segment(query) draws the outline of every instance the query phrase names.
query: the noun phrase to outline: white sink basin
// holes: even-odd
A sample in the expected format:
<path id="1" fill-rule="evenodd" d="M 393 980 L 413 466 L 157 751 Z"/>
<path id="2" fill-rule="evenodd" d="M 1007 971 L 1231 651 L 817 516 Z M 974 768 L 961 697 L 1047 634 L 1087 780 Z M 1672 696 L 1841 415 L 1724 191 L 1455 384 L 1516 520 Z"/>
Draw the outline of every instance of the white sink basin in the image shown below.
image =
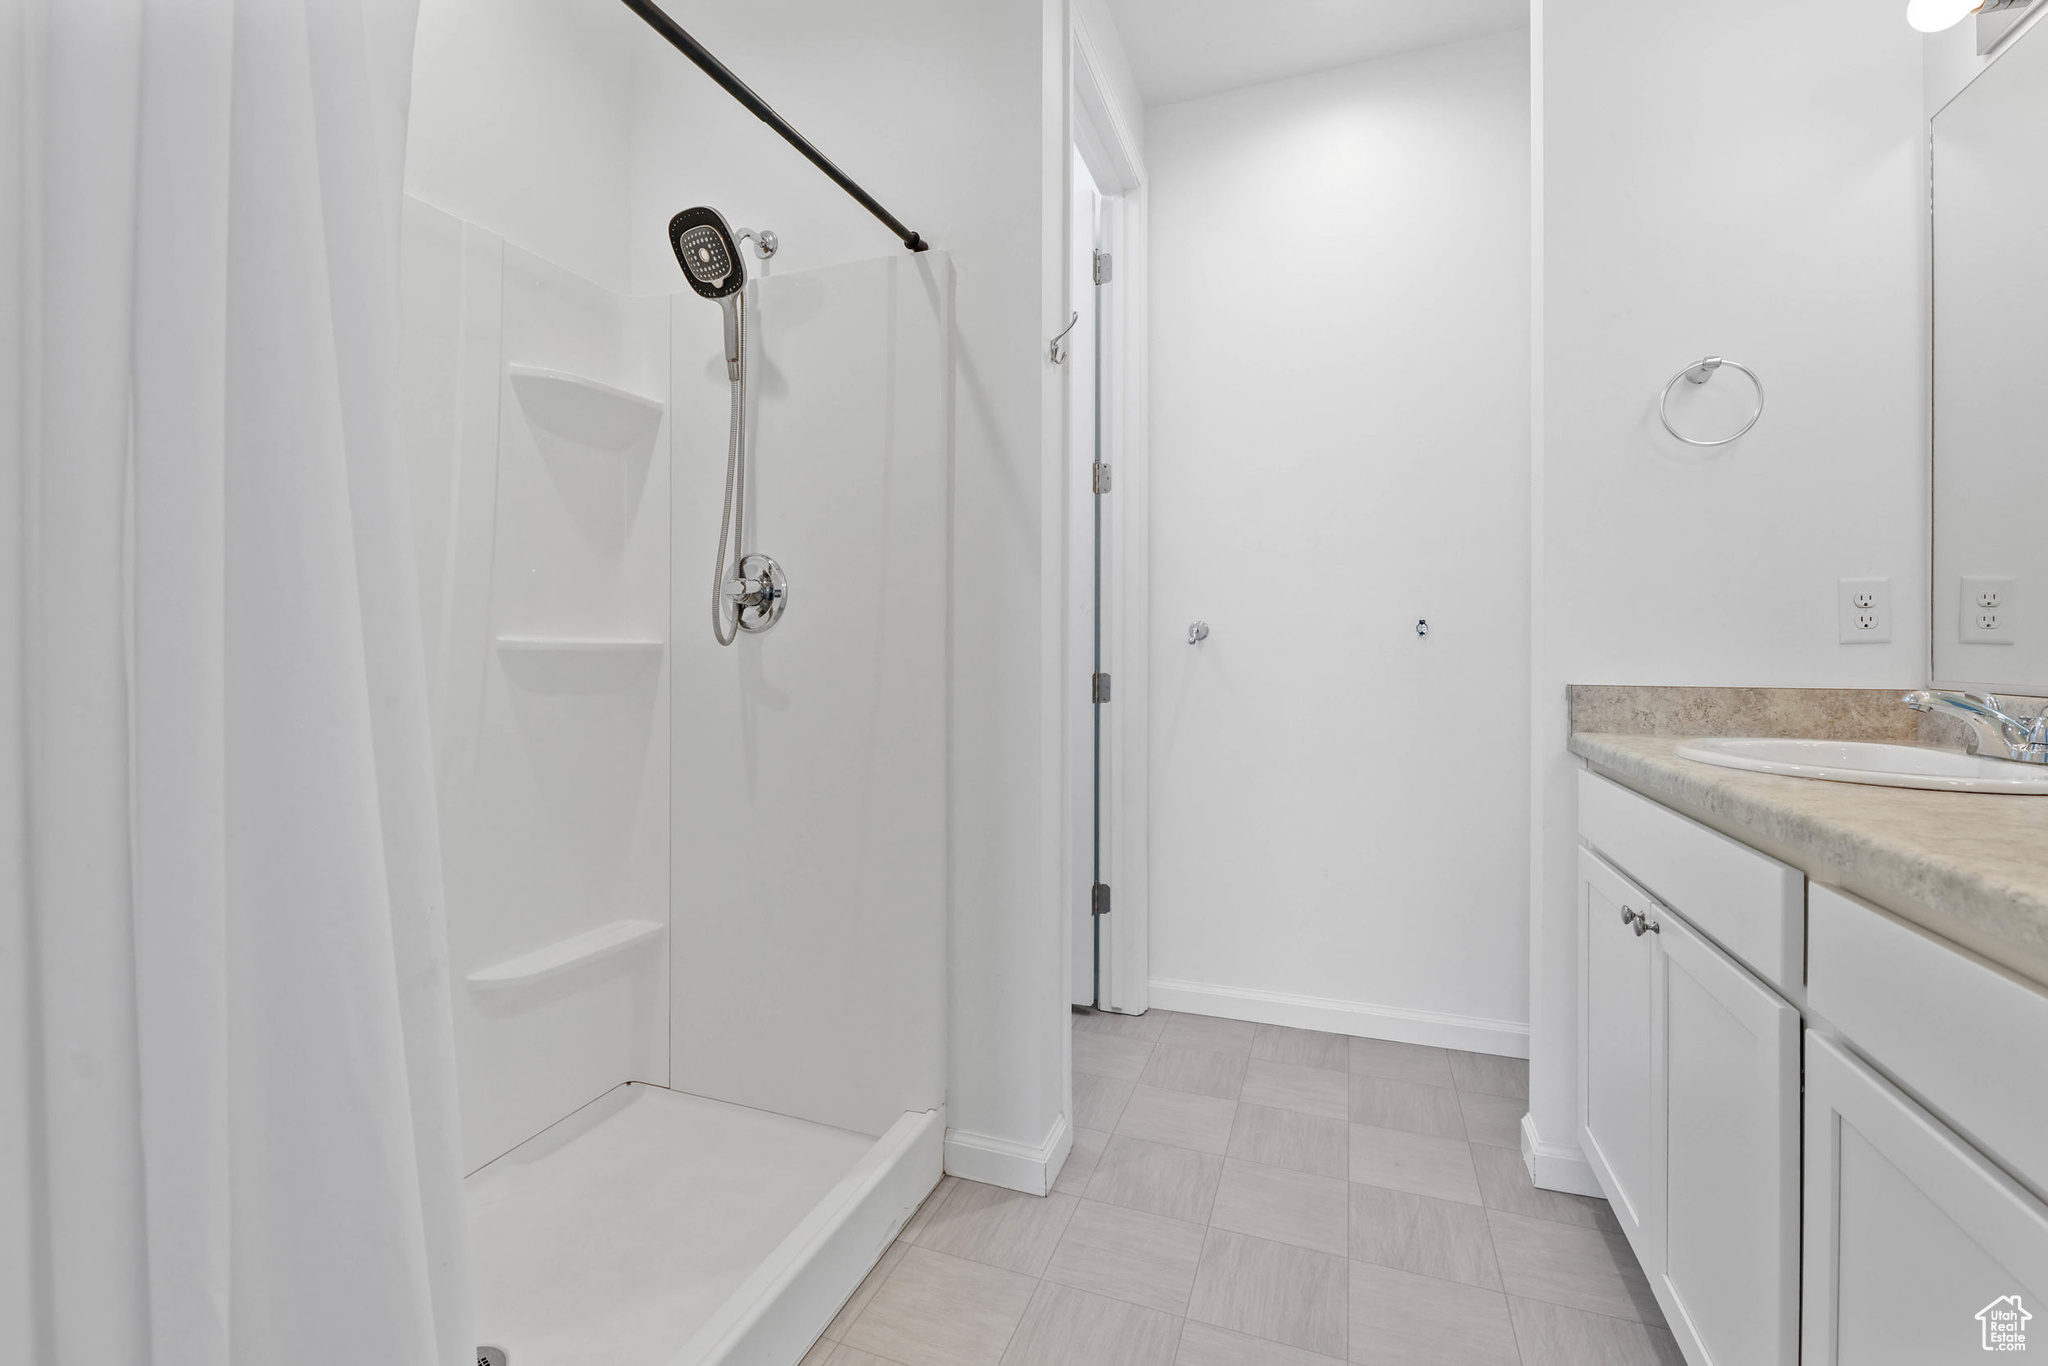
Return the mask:
<path id="1" fill-rule="evenodd" d="M 1794 739 L 1744 738 L 1709 738 L 1683 742 L 1676 751 L 1681 758 L 1723 767 L 1822 780 L 1948 791 L 2048 795 L 2048 767 L 1966 754 L 1961 752 L 1892 744 Z"/>

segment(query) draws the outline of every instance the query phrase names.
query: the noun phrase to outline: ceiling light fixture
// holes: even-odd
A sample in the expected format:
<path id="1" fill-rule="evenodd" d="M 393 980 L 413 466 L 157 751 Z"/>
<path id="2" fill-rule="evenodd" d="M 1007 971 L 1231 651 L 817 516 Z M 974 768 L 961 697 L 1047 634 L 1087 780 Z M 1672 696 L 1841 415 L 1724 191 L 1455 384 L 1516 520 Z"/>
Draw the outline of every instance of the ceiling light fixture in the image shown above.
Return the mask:
<path id="1" fill-rule="evenodd" d="M 1973 14 L 1986 14 L 2022 8 L 2030 4 L 2033 0 L 1981 0 L 1980 4 L 1968 0 L 1907 0 L 1907 22 L 1917 30 L 1927 33 L 1939 32 L 1952 27 Z"/>

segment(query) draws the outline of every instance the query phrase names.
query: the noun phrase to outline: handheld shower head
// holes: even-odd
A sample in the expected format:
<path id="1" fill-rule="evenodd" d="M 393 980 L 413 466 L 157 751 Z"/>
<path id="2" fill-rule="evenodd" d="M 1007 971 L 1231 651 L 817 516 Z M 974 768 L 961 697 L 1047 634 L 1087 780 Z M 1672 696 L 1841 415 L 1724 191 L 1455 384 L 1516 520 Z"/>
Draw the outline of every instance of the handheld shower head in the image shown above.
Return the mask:
<path id="1" fill-rule="evenodd" d="M 671 220 L 669 231 L 673 248 L 686 277 L 693 289 L 703 297 L 716 300 L 738 292 L 745 284 L 745 269 L 733 233 L 721 214 L 715 209 L 700 206 L 679 212 Z"/>
<path id="2" fill-rule="evenodd" d="M 711 598 L 713 635 L 719 646 L 731 645 L 741 631 L 762 632 L 776 624 L 787 604 L 787 582 L 779 565 L 767 555 L 744 553 L 746 480 L 746 273 L 735 235 L 719 211 L 702 205 L 676 213 L 669 225 L 670 242 L 691 290 L 721 304 L 731 403 L 726 481 Z M 774 253 L 773 233 L 740 235 L 753 235 L 763 260 Z M 727 560 L 728 543 L 734 558 Z"/>
<path id="3" fill-rule="evenodd" d="M 743 260 L 733 233 L 721 214 L 713 208 L 701 206 L 684 210 L 673 217 L 668 228 L 672 246 L 687 282 L 699 296 L 719 302 L 723 310 L 728 377 L 737 382 L 742 364 L 738 310 L 746 276 Z"/>

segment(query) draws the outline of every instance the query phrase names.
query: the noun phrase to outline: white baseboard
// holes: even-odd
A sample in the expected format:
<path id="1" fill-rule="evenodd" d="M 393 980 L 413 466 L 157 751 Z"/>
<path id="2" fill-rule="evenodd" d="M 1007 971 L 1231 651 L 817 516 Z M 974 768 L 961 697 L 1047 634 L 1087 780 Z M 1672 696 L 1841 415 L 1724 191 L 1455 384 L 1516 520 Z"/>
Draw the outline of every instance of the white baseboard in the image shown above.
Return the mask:
<path id="1" fill-rule="evenodd" d="M 1305 1028 L 1353 1036 L 1455 1048 L 1467 1051 L 1522 1058 L 1530 1055 L 1529 1031 L 1527 1023 L 1456 1015 L 1341 1000 L 1156 978 L 1151 981 L 1151 1005 L 1162 1008 L 1239 1020 Z"/>
<path id="2" fill-rule="evenodd" d="M 1544 1142 L 1535 1128 L 1532 1115 L 1524 1114 L 1521 1128 L 1522 1154 L 1534 1185 L 1539 1188 L 1605 1199 L 1606 1194 L 1599 1185 L 1592 1168 L 1576 1143 L 1560 1144 Z"/>
<path id="3" fill-rule="evenodd" d="M 948 1175 L 1035 1195 L 1048 1194 L 1071 1149 L 1074 1134 L 1065 1114 L 1058 1117 L 1043 1143 L 1035 1146 L 960 1130 L 948 1130 L 944 1145 L 944 1170 Z"/>

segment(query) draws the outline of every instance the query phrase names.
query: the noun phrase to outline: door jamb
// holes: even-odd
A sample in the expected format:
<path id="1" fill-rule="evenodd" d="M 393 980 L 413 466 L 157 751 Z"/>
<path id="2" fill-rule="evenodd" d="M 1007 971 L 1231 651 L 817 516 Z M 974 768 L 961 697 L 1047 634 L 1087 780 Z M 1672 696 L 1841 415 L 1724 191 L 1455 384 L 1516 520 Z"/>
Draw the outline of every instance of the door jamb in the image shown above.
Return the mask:
<path id="1" fill-rule="evenodd" d="M 1101 1009 L 1138 1014 L 1149 1008 L 1149 509 L 1147 321 L 1148 185 L 1136 141 L 1108 97 L 1104 63 L 1076 5 L 1072 14 L 1067 156 L 1082 158 L 1103 195 L 1103 237 L 1114 263 L 1107 297 L 1102 351 L 1105 448 L 1114 474 L 1105 514 L 1104 670 L 1114 678 L 1113 699 L 1106 714 L 1104 822 L 1109 834 L 1103 879 L 1113 887 L 1112 910 L 1102 923 Z M 1086 689 L 1088 667 L 1069 667 L 1062 673 L 1075 705 L 1061 709 L 1068 726 L 1092 724 Z M 1062 830 L 1074 830 L 1078 804 L 1091 801 L 1088 773 L 1069 773 L 1063 786 Z M 1069 583 L 1065 608 L 1070 629 L 1076 613 L 1090 611 L 1090 585 Z M 1070 897 L 1087 884 L 1071 862 L 1062 884 Z M 1069 450 L 1067 477 L 1086 477 L 1089 461 Z M 1063 906 L 1062 925 L 1072 926 L 1079 907 Z M 1068 536 L 1092 534 L 1091 528 L 1068 525 Z M 1066 858 L 1086 860 L 1088 851 L 1068 848 Z M 1084 245 L 1068 241 L 1068 260 Z M 1071 195 L 1072 166 L 1064 180 Z"/>

